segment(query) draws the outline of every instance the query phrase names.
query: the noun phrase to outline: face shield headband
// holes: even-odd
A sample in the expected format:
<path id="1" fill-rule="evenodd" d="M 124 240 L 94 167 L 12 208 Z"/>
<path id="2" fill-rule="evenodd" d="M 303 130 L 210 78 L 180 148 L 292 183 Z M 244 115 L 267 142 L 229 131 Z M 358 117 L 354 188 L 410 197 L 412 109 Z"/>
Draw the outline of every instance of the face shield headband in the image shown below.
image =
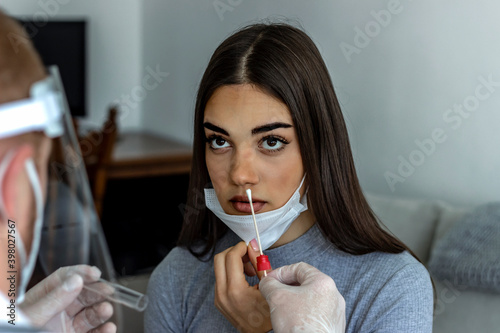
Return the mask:
<path id="1" fill-rule="evenodd" d="M 37 267 L 33 277 L 40 279 L 61 267 L 80 264 L 96 265 L 102 272 L 105 279 L 114 280 L 115 276 L 111 260 L 98 217 L 96 213 L 85 167 L 69 110 L 59 72 L 56 66 L 51 66 L 49 70 L 50 76 L 41 81 L 34 83 L 30 91 L 30 98 L 0 105 L 0 139 L 29 132 L 40 131 L 52 140 L 52 151 L 48 167 L 46 200 L 43 212 L 43 222 L 37 236 L 35 229 L 34 240 L 38 237 L 39 249 Z"/>
<path id="2" fill-rule="evenodd" d="M 0 105 L 0 139 L 30 132 L 37 131 L 43 131 L 45 135 L 51 138 L 63 135 L 62 121 L 63 111 L 62 105 L 63 93 L 56 90 L 54 78 L 49 76 L 45 79 L 33 84 L 30 90 L 30 98 Z"/>

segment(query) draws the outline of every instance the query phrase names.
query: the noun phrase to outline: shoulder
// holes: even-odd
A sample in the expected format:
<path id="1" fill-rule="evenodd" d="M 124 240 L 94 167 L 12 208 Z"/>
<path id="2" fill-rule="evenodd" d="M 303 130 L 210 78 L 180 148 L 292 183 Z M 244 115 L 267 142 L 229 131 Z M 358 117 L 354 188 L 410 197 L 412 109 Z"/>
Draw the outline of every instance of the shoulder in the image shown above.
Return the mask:
<path id="1" fill-rule="evenodd" d="M 353 280 L 358 282 L 357 286 L 350 286 L 364 289 L 364 292 L 371 291 L 378 297 L 391 296 L 391 295 L 399 297 L 405 294 L 409 294 L 413 295 L 430 292 L 432 296 L 432 285 L 429 273 L 424 265 L 422 264 L 408 252 L 404 252 L 396 254 L 376 252 L 359 256 L 353 256 L 349 255 L 345 260 L 350 263 L 349 270 L 350 276 Z M 382 289 L 386 292 L 381 293 Z"/>
<path id="2" fill-rule="evenodd" d="M 429 279 L 429 275 L 427 270 L 424 265 L 419 262 L 416 258 L 412 256 L 409 252 L 405 251 L 398 253 L 373 252 L 362 255 L 356 255 L 350 254 L 336 250 L 336 256 L 340 262 L 345 267 L 349 267 L 348 271 L 354 274 L 365 274 L 369 275 L 371 280 L 375 279 L 380 281 L 382 283 L 392 280 L 398 276 L 407 273 L 415 275 L 425 279 Z"/>
<path id="3" fill-rule="evenodd" d="M 428 332 L 432 332 L 432 328 L 434 301 L 434 292 L 430 276 L 424 265 L 419 262 L 407 252 L 401 254 L 391 256 L 395 259 L 390 260 L 384 267 L 389 273 L 385 281 L 379 281 L 379 294 L 375 297 L 374 308 L 371 312 L 372 318 L 376 326 L 381 331 Z M 391 263 L 395 263 L 394 267 L 390 269 Z"/>
<path id="4" fill-rule="evenodd" d="M 409 276 L 420 281 L 425 285 L 430 285 L 430 278 L 427 269 L 414 257 L 407 251 L 396 253 L 389 253 L 376 251 L 361 255 L 352 254 L 342 251 L 332 244 L 318 231 L 313 230 L 310 236 L 302 250 L 308 254 L 304 261 L 308 261 L 328 274 L 336 277 L 335 281 L 339 280 L 340 284 L 350 290 L 358 288 L 366 288 L 367 284 L 372 289 L 382 288 L 386 284 L 398 283 L 396 282 L 405 278 L 405 276 Z"/>
<path id="5" fill-rule="evenodd" d="M 377 264 L 387 268 L 391 267 L 390 271 L 398 271 L 402 269 L 408 268 L 412 266 L 421 267 L 423 270 L 423 272 L 427 272 L 426 268 L 413 256 L 407 251 L 404 251 L 400 253 L 396 253 L 374 252 L 361 257 L 366 257 L 366 260 L 373 261 Z"/>
<path id="6" fill-rule="evenodd" d="M 351 274 L 352 281 L 357 281 L 344 287 L 347 295 L 346 303 L 350 301 L 355 303 L 351 310 L 357 326 L 355 331 L 388 332 L 394 331 L 415 332 L 432 332 L 433 296 L 433 287 L 427 268 L 406 251 L 398 254 L 393 254 L 376 252 L 356 257 L 356 268 Z"/>
<path id="7" fill-rule="evenodd" d="M 407 281 L 409 277 L 413 282 L 413 287 L 421 286 L 424 287 L 432 287 L 430 277 L 427 268 L 408 252 L 404 250 L 404 252 L 397 254 L 384 253 L 376 252 L 367 257 L 366 259 L 373 263 L 370 267 L 374 271 L 374 278 L 380 278 L 380 283 L 383 285 L 389 284 L 396 285 Z"/>
<path id="8" fill-rule="evenodd" d="M 380 265 L 376 275 L 374 273 L 374 280 L 378 285 L 380 289 L 387 291 L 383 294 L 389 299 L 405 297 L 409 298 L 411 302 L 418 302 L 421 300 L 428 303 L 433 303 L 433 291 L 431 279 L 427 268 L 409 253 L 406 251 L 399 254 L 378 254 L 378 259 L 372 258 L 375 263 Z"/>

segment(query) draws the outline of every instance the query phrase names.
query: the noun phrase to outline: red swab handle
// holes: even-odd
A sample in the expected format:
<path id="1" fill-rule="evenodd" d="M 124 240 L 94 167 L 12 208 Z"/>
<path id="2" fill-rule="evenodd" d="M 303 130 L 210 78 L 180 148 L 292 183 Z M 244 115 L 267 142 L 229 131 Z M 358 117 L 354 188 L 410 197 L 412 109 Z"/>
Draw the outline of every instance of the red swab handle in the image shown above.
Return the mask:
<path id="1" fill-rule="evenodd" d="M 260 271 L 264 271 L 269 270 L 271 269 L 271 265 L 270 263 L 267 255 L 261 255 L 257 257 L 257 270 Z"/>

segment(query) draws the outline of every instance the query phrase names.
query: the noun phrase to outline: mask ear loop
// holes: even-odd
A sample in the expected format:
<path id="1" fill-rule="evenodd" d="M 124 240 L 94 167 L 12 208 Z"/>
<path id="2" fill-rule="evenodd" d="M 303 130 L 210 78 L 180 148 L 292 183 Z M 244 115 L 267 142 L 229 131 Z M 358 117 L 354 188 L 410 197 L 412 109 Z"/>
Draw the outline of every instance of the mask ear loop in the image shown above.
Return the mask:
<path id="1" fill-rule="evenodd" d="M 19 303 L 23 302 L 25 296 L 26 288 L 29 282 L 35 266 L 40 243 L 43 218 L 43 196 L 41 186 L 33 159 L 29 158 L 25 163 L 25 168 L 32 187 L 35 199 L 36 211 L 36 216 L 30 252 L 28 256 L 26 254 L 26 247 L 25 247 L 21 237 L 18 238 L 19 245 L 18 249 L 21 260 L 21 281 L 19 287 L 19 294 L 17 298 Z"/>
<path id="2" fill-rule="evenodd" d="M 6 210 L 5 210 L 2 192 L 2 188 L 5 174 L 10 164 L 14 157 L 15 152 L 15 148 L 13 148 L 6 153 L 4 157 L 0 163 L 0 212 L 2 212 L 6 215 Z"/>

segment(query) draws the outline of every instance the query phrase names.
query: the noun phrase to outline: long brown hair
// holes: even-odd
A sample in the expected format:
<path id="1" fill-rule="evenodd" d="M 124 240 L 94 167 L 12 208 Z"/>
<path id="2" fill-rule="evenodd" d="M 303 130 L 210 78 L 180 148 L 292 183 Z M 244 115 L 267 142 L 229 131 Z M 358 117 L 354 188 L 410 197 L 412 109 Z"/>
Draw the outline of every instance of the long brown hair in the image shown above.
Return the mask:
<path id="1" fill-rule="evenodd" d="M 195 108 L 193 158 L 188 197 L 183 226 L 178 242 L 178 246 L 186 246 L 198 259 L 215 250 L 215 244 L 228 228 L 204 206 L 203 188 L 210 182 L 205 159 L 205 136 L 203 126 L 204 110 L 207 102 L 217 88 L 225 85 L 252 84 L 282 101 L 290 111 L 297 134 L 308 187 L 308 203 L 323 234 L 339 249 L 352 254 L 363 254 L 375 251 L 398 253 L 408 249 L 403 243 L 382 229 L 363 195 L 356 172 L 344 119 L 326 66 L 315 44 L 303 31 L 287 24 L 254 24 L 241 29 L 226 39 L 215 51 L 210 60 L 199 87 Z M 195 251 L 195 244 L 203 244 L 200 251 Z"/>

